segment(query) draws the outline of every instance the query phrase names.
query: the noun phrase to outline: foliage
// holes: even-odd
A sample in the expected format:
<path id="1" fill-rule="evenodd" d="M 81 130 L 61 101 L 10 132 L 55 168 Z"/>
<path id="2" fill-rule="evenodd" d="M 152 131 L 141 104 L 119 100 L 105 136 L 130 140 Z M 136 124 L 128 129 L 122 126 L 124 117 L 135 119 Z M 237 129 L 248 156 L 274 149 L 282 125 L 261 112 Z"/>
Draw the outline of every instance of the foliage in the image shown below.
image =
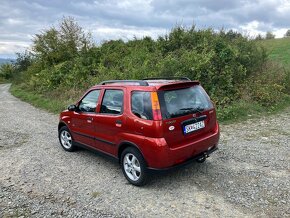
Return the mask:
<path id="1" fill-rule="evenodd" d="M 18 78 L 18 87 L 30 93 L 45 97 L 57 99 L 62 102 L 76 100 L 83 90 L 103 80 L 114 79 L 141 79 L 145 77 L 176 76 L 186 76 L 193 80 L 199 80 L 219 108 L 225 111 L 225 115 L 219 115 L 230 117 L 233 110 L 237 110 L 233 105 L 242 100 L 268 106 L 277 103 L 274 95 L 283 97 L 289 90 L 289 84 L 285 83 L 290 74 L 283 70 L 275 71 L 276 66 L 269 64 L 267 52 L 259 41 L 252 40 L 233 30 L 227 31 L 222 30 L 217 32 L 211 29 L 196 29 L 193 25 L 190 29 L 179 26 L 174 28 L 167 35 L 159 36 L 157 40 L 147 37 L 140 39 L 135 38 L 126 42 L 122 40 L 114 40 L 106 41 L 98 46 L 92 43 L 90 35 L 85 33 L 73 18 L 64 18 L 57 27 L 53 27 L 38 34 L 34 38 L 31 52 L 27 52 L 19 56 L 16 62 L 0 72 L 10 72 Z"/>
<path id="2" fill-rule="evenodd" d="M 80 53 L 85 52 L 91 47 L 90 36 L 84 32 L 80 26 L 76 22 L 72 17 L 68 17 L 63 19 L 58 28 L 53 27 L 40 33 L 35 35 L 33 42 L 32 50 L 37 58 L 47 67 L 49 67 L 62 62 L 70 60 L 80 55 Z"/>
<path id="3" fill-rule="evenodd" d="M 0 78 L 2 78 L 4 80 L 8 80 L 12 78 L 14 73 L 14 68 L 12 64 L 6 63 L 4 65 L 3 63 L 0 67 Z"/>
<path id="4" fill-rule="evenodd" d="M 275 36 L 272 32 L 268 31 L 266 34 L 266 39 L 274 39 L 275 37 Z"/>
<path id="5" fill-rule="evenodd" d="M 267 107 L 275 105 L 279 103 L 284 97 L 287 94 L 290 94 L 289 92 L 287 93 L 287 89 L 289 89 L 289 83 L 287 83 L 287 76 L 289 79 L 290 72 L 285 70 L 285 69 L 277 64 L 269 62 L 264 67 L 264 72 L 257 72 L 250 78 L 249 82 L 245 88 L 246 91 L 248 88 L 248 95 L 254 100 L 262 105 Z"/>
<path id="6" fill-rule="evenodd" d="M 260 34 L 258 34 L 255 38 L 255 40 L 263 40 L 264 39 L 262 35 Z"/>
<path id="7" fill-rule="evenodd" d="M 288 38 L 275 39 L 267 40 L 262 40 L 257 42 L 258 45 L 266 48 L 267 50 L 269 59 L 272 61 L 278 62 L 284 65 L 285 65 L 286 68 L 289 68 L 290 64 L 290 37 L 286 37 Z"/>
<path id="8" fill-rule="evenodd" d="M 285 34 L 285 37 L 290 37 L 290 29 L 288 29 Z"/>

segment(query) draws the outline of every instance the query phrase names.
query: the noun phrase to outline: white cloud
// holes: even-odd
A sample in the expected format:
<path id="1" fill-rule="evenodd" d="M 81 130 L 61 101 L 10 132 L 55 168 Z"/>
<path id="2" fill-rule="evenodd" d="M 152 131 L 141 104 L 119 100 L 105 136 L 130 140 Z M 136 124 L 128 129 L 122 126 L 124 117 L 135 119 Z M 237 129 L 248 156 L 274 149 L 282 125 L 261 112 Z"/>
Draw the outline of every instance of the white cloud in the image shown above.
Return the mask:
<path id="1" fill-rule="evenodd" d="M 133 37 L 142 38 L 146 36 L 151 36 L 151 37 L 156 39 L 159 35 L 163 35 L 166 33 L 166 29 L 160 28 L 152 28 L 144 29 L 128 27 L 126 28 L 116 28 L 108 27 L 102 26 L 104 27 L 98 27 L 92 31 L 91 31 L 95 38 L 99 39 L 98 42 L 101 42 L 110 39 L 120 39 L 129 40 L 135 38 Z"/>
<path id="2" fill-rule="evenodd" d="M 2 57 L 9 56 L 9 57 L 16 53 L 25 51 L 29 46 L 29 43 L 25 42 L 13 41 L 1 41 L 0 44 L 0 53 Z"/>
<path id="3" fill-rule="evenodd" d="M 177 24 L 186 26 L 190 26 L 194 23 L 199 28 L 205 28 L 210 27 L 216 29 L 224 28 L 237 30 L 252 36 L 259 34 L 264 34 L 268 31 L 273 31 L 277 37 L 282 37 L 290 26 L 289 22 L 290 18 L 290 0 L 170 0 L 99 0 L 67 0 L 63 1 L 55 0 L 44 1 L 34 0 L 1 0 L 0 9 L 0 55 L 7 54 L 11 55 L 16 51 L 24 50 L 31 42 L 31 36 L 58 23 L 63 16 L 72 16 L 76 18 L 86 31 L 91 31 L 95 40 L 99 42 L 106 40 L 121 38 L 125 40 L 133 38 L 135 36 L 139 38 L 149 35 L 154 38 L 165 33 Z"/>
<path id="4" fill-rule="evenodd" d="M 274 34 L 276 38 L 283 38 L 285 35 L 288 29 L 284 28 L 280 29 L 274 29 L 273 34 Z"/>

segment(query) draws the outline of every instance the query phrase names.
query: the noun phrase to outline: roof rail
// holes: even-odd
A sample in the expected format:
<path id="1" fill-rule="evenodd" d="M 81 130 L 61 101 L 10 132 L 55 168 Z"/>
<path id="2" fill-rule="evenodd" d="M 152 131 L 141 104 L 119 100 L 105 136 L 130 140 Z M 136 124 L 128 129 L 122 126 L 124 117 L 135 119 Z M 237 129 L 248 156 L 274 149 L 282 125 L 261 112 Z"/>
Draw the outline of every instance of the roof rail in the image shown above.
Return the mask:
<path id="1" fill-rule="evenodd" d="M 99 85 L 103 85 L 115 83 L 137 83 L 141 86 L 149 86 L 148 82 L 141 80 L 106 80 L 108 81 L 104 81 L 99 84 Z"/>
<path id="2" fill-rule="evenodd" d="M 145 78 L 142 80 L 181 80 L 192 81 L 187 77 L 154 77 L 150 78 Z"/>

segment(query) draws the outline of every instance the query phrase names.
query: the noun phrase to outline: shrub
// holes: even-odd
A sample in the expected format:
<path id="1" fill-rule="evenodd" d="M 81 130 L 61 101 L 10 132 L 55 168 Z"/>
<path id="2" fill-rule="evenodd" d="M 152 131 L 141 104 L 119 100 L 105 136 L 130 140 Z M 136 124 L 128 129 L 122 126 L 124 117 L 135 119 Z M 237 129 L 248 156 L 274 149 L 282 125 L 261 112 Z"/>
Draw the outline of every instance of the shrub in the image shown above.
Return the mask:
<path id="1" fill-rule="evenodd" d="M 230 113 L 237 110 L 233 103 L 241 100 L 257 102 L 262 105 L 268 106 L 277 102 L 282 95 L 289 94 L 290 74 L 274 65 L 268 63 L 266 50 L 256 42 L 233 30 L 227 31 L 222 30 L 217 32 L 211 29 L 198 30 L 194 26 L 190 28 L 174 27 L 168 35 L 160 36 L 156 41 L 147 36 L 142 39 L 135 39 L 125 42 L 121 40 L 109 40 L 98 46 L 91 42 L 89 35 L 85 34 L 80 26 L 72 18 L 65 18 L 58 27 L 53 27 L 36 35 L 32 46 L 33 54 L 21 56 L 12 67 L 17 73 L 24 71 L 21 77 L 23 88 L 45 95 L 51 93 L 55 96 L 71 96 L 67 93 L 75 93 L 103 80 L 114 79 L 141 79 L 145 77 L 153 77 L 186 76 L 193 80 L 199 80 L 220 109 L 228 110 L 228 116 L 236 116 Z"/>

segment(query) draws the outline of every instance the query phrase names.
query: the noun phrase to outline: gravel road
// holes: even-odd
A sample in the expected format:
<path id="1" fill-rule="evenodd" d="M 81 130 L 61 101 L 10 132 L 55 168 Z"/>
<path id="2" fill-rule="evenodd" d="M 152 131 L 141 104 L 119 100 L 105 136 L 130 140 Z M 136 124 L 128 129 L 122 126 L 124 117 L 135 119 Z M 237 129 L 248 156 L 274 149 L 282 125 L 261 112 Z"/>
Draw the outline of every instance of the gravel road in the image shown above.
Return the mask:
<path id="1" fill-rule="evenodd" d="M 195 163 L 185 168 L 163 175 L 155 175 L 147 186 L 140 188 L 130 185 L 125 179 L 118 164 L 107 158 L 82 150 L 72 153 L 65 152 L 58 143 L 57 132 L 58 116 L 36 108 L 13 97 L 9 92 L 9 85 L 3 83 L 0 87 L 0 217 L 173 217 L 290 217 L 290 108 L 279 114 L 250 120 L 240 123 L 221 126 L 221 133 L 220 149 L 202 164 Z"/>

